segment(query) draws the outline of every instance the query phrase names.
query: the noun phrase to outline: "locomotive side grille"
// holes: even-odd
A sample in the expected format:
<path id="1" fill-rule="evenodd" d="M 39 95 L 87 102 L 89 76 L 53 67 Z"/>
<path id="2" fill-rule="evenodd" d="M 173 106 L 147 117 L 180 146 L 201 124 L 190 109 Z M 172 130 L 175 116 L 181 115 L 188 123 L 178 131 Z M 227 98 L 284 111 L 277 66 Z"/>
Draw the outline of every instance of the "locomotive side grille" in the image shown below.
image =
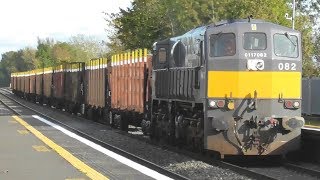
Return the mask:
<path id="1" fill-rule="evenodd" d="M 196 78 L 195 74 L 196 72 L 195 68 L 175 68 L 177 69 L 161 70 L 154 71 L 156 72 L 155 89 L 155 94 L 157 98 L 168 98 L 177 99 L 190 100 L 194 100 L 194 93 Z"/>

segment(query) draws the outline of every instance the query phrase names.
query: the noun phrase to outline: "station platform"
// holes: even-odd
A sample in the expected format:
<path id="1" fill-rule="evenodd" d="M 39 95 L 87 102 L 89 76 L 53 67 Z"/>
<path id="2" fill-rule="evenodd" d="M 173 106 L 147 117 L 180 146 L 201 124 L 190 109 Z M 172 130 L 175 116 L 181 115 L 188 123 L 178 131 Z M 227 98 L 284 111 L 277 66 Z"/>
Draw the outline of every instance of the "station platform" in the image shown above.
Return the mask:
<path id="1" fill-rule="evenodd" d="M 2 116 L 0 119 L 0 140 L 1 144 L 0 153 L 0 179 L 6 179 L 10 180 L 17 179 L 88 179 L 86 175 L 79 171 L 40 140 L 29 131 L 10 116 Z"/>
<path id="2" fill-rule="evenodd" d="M 305 120 L 305 124 L 304 127 L 305 129 L 309 129 L 320 130 L 320 117 L 318 116 L 303 116 Z"/>
<path id="3" fill-rule="evenodd" d="M 56 180 L 73 180 L 96 179 L 102 180 L 105 179 L 135 179 L 139 180 L 154 179 L 171 179 L 147 168 L 138 169 L 128 165 L 130 163 L 134 163 L 129 160 L 124 161 L 108 155 L 103 151 L 93 147 L 93 145 L 89 145 L 72 133 L 64 129 L 57 125 L 49 123 L 37 116 L 0 116 L 0 142 L 2 142 L 0 150 L 0 180 L 28 179 L 33 180 L 37 179 Z M 142 171 L 151 171 L 154 175 L 147 174 Z M 123 162 L 128 162 L 127 164 Z"/>

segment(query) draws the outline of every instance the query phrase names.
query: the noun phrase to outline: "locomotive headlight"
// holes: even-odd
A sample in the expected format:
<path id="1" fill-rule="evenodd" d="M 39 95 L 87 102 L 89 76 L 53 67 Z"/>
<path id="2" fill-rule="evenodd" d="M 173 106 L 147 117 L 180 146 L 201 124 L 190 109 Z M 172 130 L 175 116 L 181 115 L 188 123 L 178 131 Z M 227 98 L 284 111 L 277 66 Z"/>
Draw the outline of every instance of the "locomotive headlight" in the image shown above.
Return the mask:
<path id="1" fill-rule="evenodd" d="M 285 106 L 285 108 L 291 109 L 295 109 L 300 108 L 300 102 L 298 101 L 289 100 L 285 100 L 284 104 Z"/>
<path id="2" fill-rule="evenodd" d="M 225 101 L 223 100 L 219 100 L 217 101 L 217 105 L 220 109 L 221 108 L 225 107 Z"/>
<path id="3" fill-rule="evenodd" d="M 289 100 L 286 100 L 285 103 L 284 103 L 286 108 L 293 108 L 293 102 Z"/>
<path id="4" fill-rule="evenodd" d="M 213 100 L 209 100 L 209 107 L 213 108 L 216 107 L 216 102 Z"/>
<path id="5" fill-rule="evenodd" d="M 235 107 L 234 102 L 235 101 L 229 101 L 227 105 L 228 109 L 230 110 L 234 110 Z"/>
<path id="6" fill-rule="evenodd" d="M 300 107 L 300 102 L 296 101 L 293 103 L 293 107 L 298 108 Z"/>

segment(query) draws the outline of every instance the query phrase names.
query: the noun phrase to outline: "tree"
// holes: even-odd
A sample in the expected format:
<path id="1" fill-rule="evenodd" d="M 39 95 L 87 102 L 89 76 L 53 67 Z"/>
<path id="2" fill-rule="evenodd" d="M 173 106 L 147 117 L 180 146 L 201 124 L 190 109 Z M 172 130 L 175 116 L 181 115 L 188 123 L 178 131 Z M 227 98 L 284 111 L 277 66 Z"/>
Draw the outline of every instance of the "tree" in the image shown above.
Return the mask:
<path id="1" fill-rule="evenodd" d="M 30 47 L 27 47 L 22 50 L 22 58 L 24 61 L 27 69 L 35 69 L 36 67 L 36 61 L 37 63 L 36 54 L 36 49 L 34 49 Z"/>
<path id="2" fill-rule="evenodd" d="M 180 35 L 198 26 L 213 23 L 221 20 L 245 18 L 249 15 L 252 15 L 256 18 L 265 19 L 269 21 L 284 25 L 289 25 L 290 23 L 285 19 L 284 15 L 288 10 L 288 5 L 286 4 L 286 0 L 254 0 L 235 0 L 217 1 L 195 0 L 134 0 L 132 4 L 132 8 L 120 9 L 120 12 L 116 14 L 108 14 L 107 24 L 115 29 L 113 34 L 109 35 L 111 42 L 110 44 L 123 46 L 126 49 L 132 49 L 144 47 L 151 48 L 152 44 L 156 41 L 170 37 Z M 256 4 L 264 4 L 263 6 Z M 120 41 L 120 43 L 115 42 Z"/>
<path id="3" fill-rule="evenodd" d="M 36 64 L 36 65 L 38 68 L 49 67 L 53 66 L 57 64 L 52 57 L 52 48 L 54 44 L 54 40 L 52 39 L 47 38 L 46 40 L 42 40 L 38 38 L 38 43 L 37 48 L 36 57 L 38 60 Z"/>
<path id="4" fill-rule="evenodd" d="M 286 19 L 284 15 L 291 12 L 292 0 L 233 0 L 217 1 L 195 0 L 133 0 L 131 8 L 121 9 L 119 13 L 115 14 L 109 14 L 107 19 L 108 25 L 114 28 L 113 33 L 109 34 L 110 42 L 110 49 L 115 51 L 145 47 L 151 49 L 152 44 L 159 40 L 183 34 L 189 30 L 198 26 L 217 22 L 222 20 L 233 19 L 242 19 L 251 15 L 257 19 L 261 19 L 288 27 L 291 27 L 291 22 Z M 316 29 L 314 26 L 319 20 L 319 10 L 320 8 L 318 0 L 303 1 L 299 0 L 297 6 L 297 12 L 295 20 L 296 24 L 296 29 L 300 31 L 302 35 L 303 63 L 304 72 L 313 68 L 313 64 L 306 61 L 310 61 L 314 57 L 320 57 L 320 47 L 319 42 L 315 47 L 312 41 L 313 33 Z M 316 36 L 318 40 L 320 37 Z M 315 41 L 320 42 L 320 40 Z"/>
<path id="5" fill-rule="evenodd" d="M 319 27 L 316 23 L 320 20 L 319 17 L 319 2 L 315 0 L 303 1 L 297 1 L 297 16 L 295 20 L 296 24 L 296 29 L 300 31 L 302 35 L 303 59 L 303 76 L 306 77 L 315 76 L 319 76 L 319 69 L 313 61 L 316 60 L 319 54 L 319 47 L 317 39 L 320 38 L 318 35 Z"/>
<path id="6" fill-rule="evenodd" d="M 100 42 L 95 38 L 96 37 L 81 35 L 82 34 L 75 36 L 71 37 L 69 45 L 70 44 L 73 48 L 73 60 L 71 61 L 84 62 L 94 58 L 101 57 L 105 54 L 107 50 L 105 46 L 104 41 Z"/>
<path id="7" fill-rule="evenodd" d="M 57 43 L 53 45 L 52 50 L 52 57 L 55 63 L 56 62 L 58 64 L 65 62 L 71 62 L 73 59 L 74 54 L 73 53 L 74 48 L 69 44 L 65 42 L 57 42 Z"/>
<path id="8" fill-rule="evenodd" d="M 125 48 L 122 49 L 134 49 L 142 47 L 146 47 L 150 48 L 156 39 L 162 39 L 170 35 L 171 30 L 170 25 L 167 18 L 165 6 L 158 1 L 160 0 L 134 0 L 131 8 L 125 9 L 120 9 L 120 13 L 114 14 L 108 14 L 108 25 L 115 29 L 115 33 L 108 36 L 115 41 L 110 43 L 114 45 L 119 44 Z M 121 43 L 116 42 L 119 40 Z M 113 46 L 108 48 L 114 48 Z"/>
<path id="9" fill-rule="evenodd" d="M 12 51 L 2 54 L 2 59 L 0 63 L 0 85 L 4 86 L 8 86 L 10 82 L 10 74 L 13 72 L 17 72 L 30 70 L 35 68 L 35 60 L 36 62 L 35 55 L 35 51 L 37 50 L 30 48 L 27 48 L 16 51 Z"/>

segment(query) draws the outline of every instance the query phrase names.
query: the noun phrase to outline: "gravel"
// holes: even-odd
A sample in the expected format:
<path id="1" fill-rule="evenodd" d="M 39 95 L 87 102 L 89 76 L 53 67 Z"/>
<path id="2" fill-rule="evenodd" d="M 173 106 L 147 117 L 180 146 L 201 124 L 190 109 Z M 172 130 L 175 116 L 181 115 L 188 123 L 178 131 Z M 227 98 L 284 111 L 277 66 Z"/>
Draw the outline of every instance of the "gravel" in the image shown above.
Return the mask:
<path id="1" fill-rule="evenodd" d="M 253 170 L 262 174 L 271 175 L 271 176 L 277 178 L 275 179 L 288 180 L 305 180 L 303 179 L 311 180 L 315 180 L 318 178 L 314 177 L 304 174 L 302 174 L 293 170 L 290 170 L 283 167 L 269 167 L 267 168 L 248 168 L 252 170 Z"/>

